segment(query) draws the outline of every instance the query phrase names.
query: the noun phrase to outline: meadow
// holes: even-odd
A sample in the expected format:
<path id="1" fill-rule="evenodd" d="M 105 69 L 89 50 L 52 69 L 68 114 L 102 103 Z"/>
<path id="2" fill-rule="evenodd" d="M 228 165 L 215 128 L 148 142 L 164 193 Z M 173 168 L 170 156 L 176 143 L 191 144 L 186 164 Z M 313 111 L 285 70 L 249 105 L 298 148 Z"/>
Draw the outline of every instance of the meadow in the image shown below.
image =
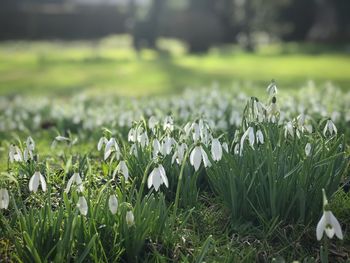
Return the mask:
<path id="1" fill-rule="evenodd" d="M 90 95 L 109 94 L 128 96 L 140 96 L 161 94 L 178 93 L 182 91 L 187 87 L 198 87 L 211 85 L 214 80 L 224 87 L 231 87 L 237 83 L 246 90 L 256 92 L 261 92 L 271 79 L 276 79 L 283 89 L 294 90 L 304 86 L 307 81 L 311 80 L 320 85 L 330 81 L 344 90 L 349 89 L 350 77 L 350 58 L 346 47 L 333 47 L 308 44 L 303 45 L 293 44 L 278 44 L 260 47 L 255 53 L 247 53 L 234 46 L 229 46 L 211 49 L 208 54 L 187 54 L 185 45 L 179 41 L 166 39 L 160 40 L 158 44 L 160 51 L 144 50 L 137 53 L 131 46 L 131 39 L 127 36 L 117 36 L 94 41 L 79 41 L 65 42 L 55 41 L 47 42 L 43 41 L 35 42 L 3 42 L 0 46 L 0 95 L 11 95 L 11 94 L 68 96 L 79 93 L 86 93 Z"/>
<path id="2" fill-rule="evenodd" d="M 161 40 L 159 52 L 144 50 L 138 53 L 131 49 L 129 38 L 106 38 L 98 42 L 22 42 L 0 44 L 0 245 L 0 261 L 5 262 L 308 262 L 348 262 L 350 258 L 350 210 L 349 177 L 350 93 L 348 89 L 350 78 L 349 56 L 341 52 L 316 46 L 278 45 L 262 47 L 254 54 L 244 52 L 233 46 L 213 49 L 207 54 L 187 54 L 183 45 L 170 40 Z"/>

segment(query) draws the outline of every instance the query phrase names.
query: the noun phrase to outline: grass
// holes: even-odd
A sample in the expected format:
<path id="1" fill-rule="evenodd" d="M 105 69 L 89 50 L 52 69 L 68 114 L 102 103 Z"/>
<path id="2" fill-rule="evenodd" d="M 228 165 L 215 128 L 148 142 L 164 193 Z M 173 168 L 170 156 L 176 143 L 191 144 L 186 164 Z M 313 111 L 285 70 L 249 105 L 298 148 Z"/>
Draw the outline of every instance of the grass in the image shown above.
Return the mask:
<path id="1" fill-rule="evenodd" d="M 273 77 L 283 89 L 296 89 L 304 84 L 307 80 L 312 79 L 318 84 L 330 81 L 344 89 L 348 89 L 350 82 L 350 56 L 340 49 L 331 51 L 314 47 L 315 52 L 310 52 L 310 47 L 291 44 L 269 46 L 261 48 L 255 53 L 246 53 L 232 46 L 215 48 L 206 54 L 187 54 L 182 46 L 177 42 L 164 40 L 160 41 L 162 52 L 144 50 L 138 55 L 130 46 L 130 39 L 126 36 L 117 36 L 96 41 L 66 42 L 4 42 L 0 44 L 0 95 L 10 95 L 19 94 L 32 95 L 67 96 L 83 92 L 90 95 L 101 94 L 111 94 L 131 96 L 178 93 L 188 86 L 194 87 L 205 86 L 215 81 L 226 87 L 230 87 L 237 82 L 252 89 L 262 89 Z"/>
<path id="2" fill-rule="evenodd" d="M 329 49 L 319 46 L 290 44 L 265 46 L 253 54 L 245 53 L 233 46 L 215 48 L 206 54 L 187 54 L 183 46 L 174 41 L 160 40 L 160 52 L 145 50 L 138 54 L 130 48 L 130 39 L 124 36 L 108 38 L 93 42 L 9 42 L 0 44 L 0 96 L 8 96 L 3 98 L 5 114 L 0 117 L 0 188 L 8 188 L 10 193 L 9 210 L 0 210 L 0 261 L 53 262 L 241 262 L 319 262 L 320 242 L 316 242 L 315 229 L 321 214 L 321 189 L 325 187 L 330 199 L 330 207 L 341 223 L 345 240 L 329 240 L 329 262 L 348 262 L 350 251 L 349 226 L 350 194 L 338 186 L 349 179 L 349 150 L 348 139 L 349 129 L 347 95 L 335 88 L 316 90 L 322 82 L 331 81 L 346 91 L 350 83 L 350 56 L 338 49 Z M 140 100 L 116 99 L 115 95 L 132 96 L 136 97 L 167 94 L 178 94 L 187 87 L 209 86 L 215 80 L 224 87 L 236 86 L 236 91 L 241 90 L 259 96 L 271 78 L 277 79 L 280 89 L 278 100 L 282 113 L 291 114 L 278 125 L 255 120 L 253 102 L 243 110 L 242 100 L 234 91 L 218 89 L 207 92 Z M 143 127 L 152 141 L 156 138 L 161 141 L 170 134 L 178 142 L 185 141 L 188 146 L 187 156 L 180 165 L 170 163 L 175 149 L 168 155 L 153 157 L 153 145 L 139 148 L 138 157 L 131 155 L 132 143 L 127 141 L 129 126 L 125 127 L 119 121 L 126 117 L 137 127 Z M 214 124 L 209 130 L 213 137 L 229 143 L 230 149 L 218 163 L 212 160 L 209 143 L 194 141 L 191 135 L 181 137 L 187 121 L 199 122 L 198 116 L 209 111 Z M 96 151 L 96 144 L 102 134 L 101 127 L 106 127 L 113 132 L 103 131 L 105 137 L 116 136 L 122 155 L 128 166 L 130 177 L 128 183 L 120 173 L 112 180 L 112 174 L 119 162 L 114 159 L 103 160 L 103 152 Z M 286 136 L 283 123 L 300 114 L 300 105 L 304 105 L 312 118 L 314 132 L 297 137 Z M 24 147 L 24 140 L 29 134 L 36 140 L 36 148 L 33 160 L 21 163 L 7 163 L 10 142 Z M 244 125 L 262 129 L 266 143 L 254 145 L 254 149 L 245 141 L 243 157 L 235 155 L 234 145 L 240 145 Z M 146 179 L 156 166 L 155 162 L 164 165 L 169 182 L 169 187 L 162 186 L 158 193 L 148 189 Z M 191 151 L 198 143 L 206 149 L 213 166 L 195 171 L 188 159 Z M 324 109 L 340 111 L 336 123 L 339 134 L 333 137 L 321 135 L 324 125 Z M 38 169 L 47 180 L 48 192 L 29 193 L 29 179 Z M 69 194 L 63 193 L 68 180 L 77 171 L 83 178 L 85 189 L 81 194 L 74 185 Z M 146 117 L 155 116 L 161 121 L 154 133 L 144 121 L 128 115 L 130 108 Z M 58 133 L 79 140 L 73 147 L 61 141 L 55 149 L 49 146 Z M 175 131 L 163 131 L 162 121 L 167 113 L 174 114 Z M 76 204 L 82 194 L 87 200 L 89 209 L 86 216 L 79 214 Z M 117 214 L 112 215 L 108 207 L 108 197 L 115 193 L 119 203 Z M 41 107 L 35 96 L 60 97 Z M 231 115 L 238 112 L 243 118 L 245 125 L 230 123 Z M 135 225 L 129 226 L 126 220 L 126 212 L 132 210 L 135 216 Z M 11 99 L 16 94 L 33 96 L 22 103 Z M 316 82 L 315 88 L 301 89 L 309 78 Z M 312 146 L 311 156 L 305 157 L 305 145 L 309 141 Z M 82 93 L 88 95 L 86 101 L 68 97 Z M 40 126 L 36 126 L 33 120 L 36 115 L 41 116 Z M 225 128 L 214 127 L 222 120 L 229 126 Z M 96 96 L 111 95 L 112 100 L 102 100 Z M 55 112 L 63 104 L 64 114 Z M 25 130 L 10 124 L 24 124 Z M 13 175 L 13 182 L 8 178 L 6 171 Z M 299 123 L 294 120 L 294 129 L 299 129 Z M 88 115 L 91 109 L 99 115 Z M 81 121 L 74 121 L 77 115 Z"/>

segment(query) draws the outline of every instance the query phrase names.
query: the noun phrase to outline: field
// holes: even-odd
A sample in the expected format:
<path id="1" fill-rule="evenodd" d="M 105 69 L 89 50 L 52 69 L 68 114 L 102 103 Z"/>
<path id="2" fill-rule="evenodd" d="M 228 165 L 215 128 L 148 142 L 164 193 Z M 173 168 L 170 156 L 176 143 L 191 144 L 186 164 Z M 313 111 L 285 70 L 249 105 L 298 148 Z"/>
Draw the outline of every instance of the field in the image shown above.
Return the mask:
<path id="1" fill-rule="evenodd" d="M 350 56 L 346 52 L 346 47 L 334 48 L 306 45 L 302 46 L 294 44 L 268 46 L 260 48 L 257 53 L 248 54 L 233 46 L 212 49 L 209 54 L 190 55 L 185 53 L 186 49 L 184 45 L 173 40 L 160 40 L 159 46 L 162 51 L 158 53 L 146 49 L 138 54 L 130 47 L 130 39 L 125 36 L 108 38 L 94 42 L 31 42 L 6 42 L 0 45 L 0 95 L 16 94 L 37 95 L 45 95 L 50 94 L 62 96 L 80 93 L 94 95 L 103 93 L 132 96 L 139 96 L 159 94 L 179 93 L 187 87 L 209 86 L 214 80 L 224 87 L 230 87 L 238 83 L 250 91 L 263 90 L 270 80 L 275 78 L 283 89 L 297 89 L 304 85 L 309 80 L 313 80 L 319 85 L 329 81 L 345 90 L 350 86 Z"/>
<path id="2" fill-rule="evenodd" d="M 343 52 L 318 46 L 278 45 L 262 47 L 254 54 L 246 53 L 233 46 L 213 49 L 208 54 L 188 55 L 183 45 L 171 40 L 161 40 L 161 52 L 145 50 L 138 54 L 130 48 L 130 40 L 126 37 L 114 37 L 95 42 L 18 42 L 0 43 L 0 262 L 294 262 L 348 262 L 350 258 L 349 142 L 350 128 L 350 56 Z"/>

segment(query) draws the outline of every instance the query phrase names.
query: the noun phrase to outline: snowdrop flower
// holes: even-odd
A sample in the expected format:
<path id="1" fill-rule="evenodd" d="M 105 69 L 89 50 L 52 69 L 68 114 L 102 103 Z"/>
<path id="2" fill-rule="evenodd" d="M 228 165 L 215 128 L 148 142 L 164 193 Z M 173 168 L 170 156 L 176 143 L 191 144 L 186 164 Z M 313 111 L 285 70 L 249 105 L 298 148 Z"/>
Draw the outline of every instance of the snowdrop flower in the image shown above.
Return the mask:
<path id="1" fill-rule="evenodd" d="M 161 145 L 158 139 L 154 139 L 152 144 L 153 148 L 153 157 L 156 158 L 159 152 L 160 154 L 162 149 L 161 146 Z"/>
<path id="2" fill-rule="evenodd" d="M 15 162 L 14 161 L 18 162 L 22 162 L 23 160 L 22 152 L 21 151 L 18 146 L 12 145 L 10 145 L 9 154 L 9 158 L 11 163 Z"/>
<path id="3" fill-rule="evenodd" d="M 118 207 L 118 201 L 117 197 L 113 194 L 111 195 L 110 196 L 108 201 L 109 209 L 113 215 L 116 214 Z"/>
<path id="4" fill-rule="evenodd" d="M 29 159 L 33 160 L 33 154 L 32 149 L 31 151 L 28 147 L 26 148 L 25 149 L 23 153 L 23 158 L 26 163 Z"/>
<path id="5" fill-rule="evenodd" d="M 147 185 L 148 183 L 148 188 L 152 188 L 152 184 L 157 192 L 160 186 L 163 182 L 168 189 L 168 179 L 164 168 L 161 164 L 157 166 L 159 167 L 154 168 L 152 172 L 150 174 L 148 178 Z"/>
<path id="6" fill-rule="evenodd" d="M 172 146 L 177 142 L 174 139 L 168 136 L 165 138 L 164 139 L 162 145 L 162 151 L 163 155 L 169 155 L 171 153 L 172 149 Z"/>
<path id="7" fill-rule="evenodd" d="M 273 98 L 272 96 L 272 100 L 271 103 L 267 109 L 268 121 L 274 123 L 276 123 L 277 119 L 277 116 L 279 112 L 276 101 L 277 101 L 275 95 Z"/>
<path id="8" fill-rule="evenodd" d="M 294 130 L 293 125 L 291 121 L 290 121 L 286 123 L 284 127 L 284 135 L 286 139 L 287 137 L 288 133 L 291 137 L 294 137 Z"/>
<path id="9" fill-rule="evenodd" d="M 323 195 L 323 214 L 320 220 L 317 225 L 316 232 L 316 234 L 317 240 L 321 240 L 323 236 L 324 231 L 329 238 L 333 238 L 334 234 L 340 239 L 342 240 L 343 238 L 341 227 L 338 221 L 331 211 L 329 210 L 328 205 L 328 201 L 324 189 L 322 189 Z"/>
<path id="10" fill-rule="evenodd" d="M 270 97 L 272 97 L 276 95 L 278 91 L 277 88 L 275 81 L 272 81 L 268 86 L 266 90 Z"/>
<path id="11" fill-rule="evenodd" d="M 337 134 L 337 129 L 335 125 L 332 121 L 333 120 L 328 119 L 325 126 L 323 131 L 323 135 L 326 136 L 327 130 L 328 132 L 332 137 L 333 133 L 336 134 Z"/>
<path id="12" fill-rule="evenodd" d="M 244 133 L 241 138 L 240 145 L 240 156 L 242 156 L 243 151 L 243 147 L 245 139 L 248 137 L 248 139 L 250 146 L 254 149 L 255 138 L 254 131 L 253 127 L 249 127 Z"/>
<path id="13" fill-rule="evenodd" d="M 30 151 L 34 151 L 35 147 L 35 143 L 31 136 L 29 136 L 28 138 L 27 136 L 26 145 L 27 147 Z"/>
<path id="14" fill-rule="evenodd" d="M 155 118 L 157 117 L 151 116 L 148 121 L 148 125 L 149 129 L 154 130 L 154 129 L 156 126 L 157 124 L 158 126 L 158 120 Z"/>
<path id="15" fill-rule="evenodd" d="M 185 153 L 188 147 L 187 147 L 186 143 L 182 143 L 180 146 L 179 144 L 172 158 L 172 165 L 176 159 L 177 164 L 181 164 L 183 160 Z"/>
<path id="16" fill-rule="evenodd" d="M 129 173 L 128 168 L 125 161 L 123 160 L 121 161 L 120 161 L 115 170 L 113 174 L 113 179 L 114 179 L 116 174 L 119 173 L 123 175 L 125 179 L 125 181 L 127 181 L 129 177 Z"/>
<path id="17" fill-rule="evenodd" d="M 88 211 L 88 207 L 87 202 L 84 196 L 80 196 L 78 200 L 77 207 L 82 215 L 86 216 Z"/>
<path id="18" fill-rule="evenodd" d="M 310 156 L 311 150 L 311 144 L 309 143 L 307 143 L 305 147 L 305 152 L 306 156 Z"/>
<path id="19" fill-rule="evenodd" d="M 67 184 L 67 186 L 65 190 L 66 194 L 67 193 L 69 192 L 72 185 L 74 182 L 77 186 L 78 193 L 79 192 L 83 192 L 84 189 L 82 180 L 79 173 L 75 172 L 69 180 Z"/>
<path id="20" fill-rule="evenodd" d="M 174 129 L 174 122 L 172 117 L 170 116 L 166 116 L 164 120 L 163 126 L 163 130 L 167 130 L 167 129 L 171 131 L 175 130 Z"/>
<path id="21" fill-rule="evenodd" d="M 213 160 L 216 161 L 220 161 L 222 157 L 222 147 L 219 140 L 216 138 L 212 140 L 211 151 Z"/>
<path id="22" fill-rule="evenodd" d="M 36 171 L 31 178 L 29 182 L 29 190 L 35 192 L 33 193 L 37 192 L 39 185 L 40 184 L 41 184 L 42 190 L 45 192 L 47 190 L 46 183 L 44 176 L 38 171 Z"/>
<path id="23" fill-rule="evenodd" d="M 9 204 L 9 194 L 7 189 L 5 188 L 1 188 L 0 191 L 0 209 L 7 209 Z"/>
<path id="24" fill-rule="evenodd" d="M 137 133 L 135 129 L 133 128 L 132 127 L 129 131 L 128 136 L 128 141 L 131 142 L 136 142 L 137 138 Z"/>
<path id="25" fill-rule="evenodd" d="M 128 227 L 130 227 L 134 225 L 135 224 L 134 219 L 134 215 L 132 211 L 128 211 L 126 214 L 126 222 Z"/>
<path id="26" fill-rule="evenodd" d="M 143 149 L 145 147 L 149 144 L 149 139 L 147 133 L 148 132 L 144 132 L 138 135 L 138 141 Z"/>
<path id="27" fill-rule="evenodd" d="M 97 149 L 99 152 L 102 148 L 104 144 L 105 146 L 108 142 L 108 139 L 105 137 L 101 137 L 99 140 L 98 144 L 97 145 Z"/>
<path id="28" fill-rule="evenodd" d="M 262 132 L 260 129 L 256 132 L 257 142 L 263 144 L 264 144 L 264 137 Z"/>
<path id="29" fill-rule="evenodd" d="M 190 162 L 192 166 L 194 166 L 196 172 L 198 170 L 203 159 L 204 168 L 205 167 L 210 167 L 211 165 L 211 164 L 208 158 L 207 154 L 202 147 L 203 146 L 195 146 L 190 155 Z"/>
<path id="30" fill-rule="evenodd" d="M 114 148 L 116 156 L 116 159 L 119 160 L 121 153 L 120 154 L 120 149 L 115 139 L 115 138 L 112 137 L 107 143 L 105 148 L 104 155 L 104 160 L 107 160 L 111 153 L 112 153 L 113 149 Z"/>
<path id="31" fill-rule="evenodd" d="M 200 140 L 200 129 L 198 124 L 197 123 L 193 123 L 191 128 L 193 132 L 192 135 L 193 141 L 196 142 Z"/>
<path id="32" fill-rule="evenodd" d="M 58 135 L 58 136 L 55 137 L 56 142 L 57 141 L 61 141 L 59 142 L 64 141 L 70 141 L 70 139 L 66 137 Z"/>

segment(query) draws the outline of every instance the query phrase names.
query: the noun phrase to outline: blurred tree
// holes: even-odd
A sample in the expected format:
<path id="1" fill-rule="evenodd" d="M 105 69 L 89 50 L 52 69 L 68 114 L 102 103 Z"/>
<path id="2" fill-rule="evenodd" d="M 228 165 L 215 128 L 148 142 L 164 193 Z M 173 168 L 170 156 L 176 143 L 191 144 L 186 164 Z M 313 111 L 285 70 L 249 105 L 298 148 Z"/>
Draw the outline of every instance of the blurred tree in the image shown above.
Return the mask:
<path id="1" fill-rule="evenodd" d="M 150 0 L 147 6 L 143 6 L 137 5 L 136 0 L 129 0 L 129 18 L 127 24 L 127 26 L 133 37 L 133 44 L 135 49 L 139 50 L 144 47 L 152 48 L 156 48 L 156 40 L 159 35 L 160 19 L 163 12 L 164 7 L 166 3 L 166 0 Z"/>

